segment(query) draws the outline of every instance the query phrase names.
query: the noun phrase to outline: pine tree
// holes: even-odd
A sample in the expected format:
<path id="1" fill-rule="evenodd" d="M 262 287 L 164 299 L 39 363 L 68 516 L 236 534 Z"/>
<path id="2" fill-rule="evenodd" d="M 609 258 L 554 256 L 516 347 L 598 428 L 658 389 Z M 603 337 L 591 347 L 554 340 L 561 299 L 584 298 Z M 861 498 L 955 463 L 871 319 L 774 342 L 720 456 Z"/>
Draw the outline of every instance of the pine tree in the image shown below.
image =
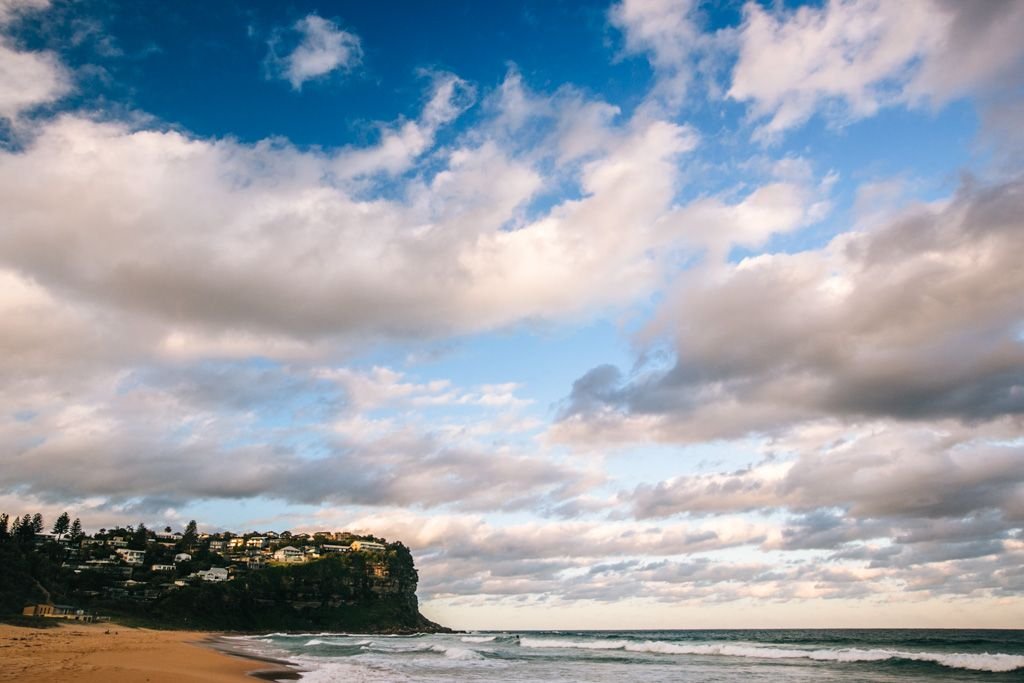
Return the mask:
<path id="1" fill-rule="evenodd" d="M 33 540 L 35 533 L 32 516 L 27 513 L 18 520 L 16 537 L 19 542 L 24 543 L 28 543 Z"/>
<path id="2" fill-rule="evenodd" d="M 6 513 L 2 513 L 0 516 L 0 542 L 8 539 L 10 535 L 8 528 L 9 520 L 9 515 Z"/>
<path id="3" fill-rule="evenodd" d="M 190 520 L 186 527 L 181 540 L 181 546 L 186 549 L 190 549 L 194 547 L 198 540 L 197 524 L 195 520 Z"/>
<path id="4" fill-rule="evenodd" d="M 70 519 L 68 513 L 65 511 L 59 516 L 51 532 L 56 535 L 59 541 L 68 531 L 70 527 Z"/>
<path id="5" fill-rule="evenodd" d="M 42 533 L 45 527 L 43 518 L 41 513 L 36 513 L 31 519 L 31 523 L 33 531 L 35 534 Z"/>
<path id="6" fill-rule="evenodd" d="M 135 549 L 145 550 L 148 542 L 149 534 L 148 530 L 143 523 L 140 523 L 133 533 L 131 539 L 131 546 Z"/>
<path id="7" fill-rule="evenodd" d="M 81 524 L 79 518 L 76 517 L 73 522 L 70 529 L 70 536 L 73 542 L 77 542 L 81 540 L 83 536 L 83 532 Z"/>

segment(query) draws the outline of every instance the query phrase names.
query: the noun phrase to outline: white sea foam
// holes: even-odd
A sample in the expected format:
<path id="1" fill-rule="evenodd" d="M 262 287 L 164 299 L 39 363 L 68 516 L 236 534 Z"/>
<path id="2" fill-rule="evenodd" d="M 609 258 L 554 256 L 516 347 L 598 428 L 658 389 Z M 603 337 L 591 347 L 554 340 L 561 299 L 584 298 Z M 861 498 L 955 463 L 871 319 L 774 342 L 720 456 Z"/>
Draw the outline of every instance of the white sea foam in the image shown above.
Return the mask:
<path id="1" fill-rule="evenodd" d="M 881 649 L 859 649 L 855 648 L 814 650 L 731 644 L 694 644 L 653 641 L 638 642 L 622 640 L 577 641 L 564 639 L 521 638 L 520 647 L 531 648 L 557 648 L 591 650 L 619 650 L 634 652 L 676 655 L 710 655 L 767 659 L 796 659 L 801 658 L 819 661 L 852 662 L 866 662 L 896 659 L 937 663 L 945 667 L 990 672 L 1007 672 L 1024 668 L 1024 656 L 998 653 L 988 654 L 921 652 Z"/>
<path id="2" fill-rule="evenodd" d="M 482 643 L 491 642 L 495 640 L 497 636 L 465 636 L 461 638 L 461 642 L 472 643 Z"/>
<path id="3" fill-rule="evenodd" d="M 346 639 L 342 637 L 340 638 L 314 638 L 304 643 L 303 647 L 311 647 L 321 645 L 356 646 L 361 646 L 372 645 L 371 641 L 365 640 L 360 640 Z"/>
<path id="4" fill-rule="evenodd" d="M 483 659 L 482 655 L 468 648 L 448 647 L 439 645 L 435 645 L 430 648 L 430 651 L 442 653 L 449 659 L 464 660 L 474 660 Z"/>

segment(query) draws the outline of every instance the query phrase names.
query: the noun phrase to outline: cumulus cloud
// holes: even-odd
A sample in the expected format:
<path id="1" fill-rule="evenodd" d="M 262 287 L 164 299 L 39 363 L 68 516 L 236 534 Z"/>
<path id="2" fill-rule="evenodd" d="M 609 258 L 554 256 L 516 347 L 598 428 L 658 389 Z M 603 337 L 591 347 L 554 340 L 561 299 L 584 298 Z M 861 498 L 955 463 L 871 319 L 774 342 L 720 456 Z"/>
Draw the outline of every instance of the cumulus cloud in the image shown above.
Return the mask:
<path id="1" fill-rule="evenodd" d="M 0 248 L 1 263 L 63 301 L 85 301 L 118 316 L 156 323 L 164 331 L 157 347 L 182 355 L 238 346 L 243 354 L 253 349 L 244 340 L 266 338 L 270 349 L 334 340 L 399 337 L 485 330 L 531 319 L 560 319 L 610 304 L 626 304 L 658 283 L 664 265 L 652 250 L 664 239 L 654 224 L 673 202 L 676 157 L 696 145 L 691 130 L 658 121 L 626 131 L 605 156 L 587 162 L 580 173 L 581 198 L 562 201 L 541 216 L 506 229 L 543 183 L 538 169 L 489 142 L 459 146 L 446 153 L 447 166 L 433 176 L 411 178 L 399 199 L 374 198 L 365 183 L 346 184 L 335 171 L 366 165 L 365 150 L 342 150 L 336 153 L 303 152 L 277 142 L 248 145 L 65 115 L 44 124 L 24 150 L 0 152 L 0 195 L 8 217 Z M 432 96 L 423 120 L 441 121 L 451 113 Z M 442 95 L 457 86 L 448 79 L 438 86 Z"/>
<path id="2" fill-rule="evenodd" d="M 823 109 L 839 121 L 871 116 L 882 107 L 895 104 L 942 103 L 965 93 L 982 91 L 1017 75 L 1024 52 L 1018 41 L 1009 38 L 1024 29 L 1024 9 L 1014 1 L 973 4 L 935 0 L 909 3 L 896 0 L 830 0 L 823 7 L 803 6 L 796 9 L 767 9 L 753 1 L 744 6 L 744 21 L 738 32 L 739 56 L 733 71 L 728 96 L 751 103 L 752 117 L 765 120 L 755 135 L 766 140 L 804 122 Z"/>
<path id="3" fill-rule="evenodd" d="M 670 369 L 640 369 L 628 378 L 615 368 L 598 368 L 577 380 L 553 436 L 569 441 L 587 442 L 591 439 L 689 441 L 779 430 L 804 421 L 835 415 L 853 420 L 876 416 L 908 420 L 954 418 L 971 423 L 1024 413 L 1024 344 L 1021 339 L 1024 277 L 1015 257 L 1024 246 L 1020 216 L 1024 214 L 1024 183 L 1018 179 L 990 186 L 968 183 L 946 203 L 910 207 L 885 223 L 838 235 L 823 249 L 790 254 L 762 254 L 734 264 L 714 264 L 685 273 L 661 317 L 670 320 L 676 360 Z"/>
<path id="4" fill-rule="evenodd" d="M 5 119 L 11 121 L 38 106 L 54 101 L 71 91 L 71 76 L 53 52 L 39 51 L 26 51 L 18 48 L 14 41 L 0 33 L 0 123 Z M 5 0 L 0 6 L 0 31 L 4 30 L 26 12 L 45 10 L 50 4 L 46 1 Z"/>
<path id="5" fill-rule="evenodd" d="M 297 34 L 298 42 L 286 55 L 278 56 L 277 50 L 284 37 L 283 32 L 276 33 L 270 44 L 270 53 L 268 57 L 268 66 L 273 74 L 289 82 L 294 90 L 301 90 L 304 83 L 322 78 L 335 71 L 349 71 L 360 64 L 363 55 L 360 38 L 353 33 L 343 30 L 334 22 L 313 13 L 295 22 L 291 29 L 292 34 Z"/>

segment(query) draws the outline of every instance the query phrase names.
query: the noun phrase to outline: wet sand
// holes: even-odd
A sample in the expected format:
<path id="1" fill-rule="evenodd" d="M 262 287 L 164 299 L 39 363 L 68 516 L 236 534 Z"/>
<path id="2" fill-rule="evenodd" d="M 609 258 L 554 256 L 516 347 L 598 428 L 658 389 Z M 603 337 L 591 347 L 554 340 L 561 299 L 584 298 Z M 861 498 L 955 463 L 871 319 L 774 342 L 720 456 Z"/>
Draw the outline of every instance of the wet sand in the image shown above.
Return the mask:
<path id="1" fill-rule="evenodd" d="M 81 624 L 67 621 L 56 628 L 37 629 L 0 624 L 0 681 L 17 681 L 21 683 L 50 683 L 63 680 L 87 683 L 236 683 L 257 678 L 265 680 L 296 680 L 300 675 L 285 662 L 249 656 L 231 648 L 211 634 L 199 632 L 163 631 L 124 627 L 114 624 Z"/>

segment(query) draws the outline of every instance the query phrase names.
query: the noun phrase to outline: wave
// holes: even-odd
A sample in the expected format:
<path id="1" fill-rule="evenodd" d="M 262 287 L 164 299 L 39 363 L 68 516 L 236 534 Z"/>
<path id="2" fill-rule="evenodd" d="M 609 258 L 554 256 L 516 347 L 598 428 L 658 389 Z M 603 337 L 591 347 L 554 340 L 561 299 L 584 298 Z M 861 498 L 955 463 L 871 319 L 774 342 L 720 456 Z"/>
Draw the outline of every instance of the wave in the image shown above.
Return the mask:
<path id="1" fill-rule="evenodd" d="M 370 645 L 372 641 L 364 640 L 343 640 L 338 638 L 328 639 L 314 638 L 303 644 L 303 647 L 312 647 L 322 645 L 330 645 L 339 646 L 358 647 Z"/>
<path id="2" fill-rule="evenodd" d="M 683 644 L 654 641 L 639 642 L 620 640 L 577 641 L 564 639 L 542 639 L 525 637 L 520 640 L 520 646 L 526 648 L 553 648 L 595 650 L 619 650 L 634 652 L 675 655 L 710 655 L 770 659 L 794 659 L 801 658 L 819 661 L 850 662 L 873 662 L 891 660 L 904 660 L 935 663 L 950 668 L 994 672 L 1007 672 L 1024 668 L 1024 656 L 998 653 L 989 654 L 918 652 L 883 649 L 860 649 L 854 648 L 809 650 L 733 644 Z"/>
<path id="3" fill-rule="evenodd" d="M 446 657 L 450 659 L 465 660 L 470 660 L 483 659 L 482 655 L 468 648 L 448 647 L 439 645 L 435 645 L 430 648 L 430 651 L 441 653 Z"/>
<path id="4" fill-rule="evenodd" d="M 472 643 L 483 643 L 492 642 L 496 640 L 497 636 L 465 636 L 461 638 L 461 642 Z"/>

